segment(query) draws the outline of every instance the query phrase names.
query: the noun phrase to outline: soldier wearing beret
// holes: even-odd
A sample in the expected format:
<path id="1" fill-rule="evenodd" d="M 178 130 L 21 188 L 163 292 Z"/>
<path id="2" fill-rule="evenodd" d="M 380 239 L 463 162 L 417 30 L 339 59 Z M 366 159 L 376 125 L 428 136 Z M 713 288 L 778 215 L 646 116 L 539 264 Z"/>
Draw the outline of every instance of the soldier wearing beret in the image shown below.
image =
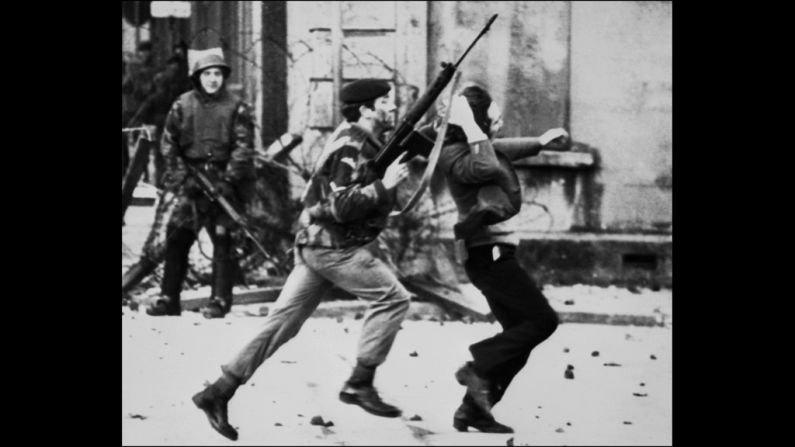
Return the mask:
<path id="1" fill-rule="evenodd" d="M 399 409 L 382 401 L 373 385 L 375 370 L 385 360 L 409 306 L 410 294 L 384 262 L 373 256 L 368 247 L 386 225 L 387 218 L 395 203 L 395 188 L 408 175 L 407 167 L 396 162 L 387 168 L 383 178 L 369 183 L 361 181 L 361 165 L 376 155 L 377 150 L 371 142 L 389 125 L 389 118 L 396 106 L 388 95 L 390 88 L 386 82 L 378 80 L 359 80 L 344 87 L 341 92 L 342 113 L 346 121 L 335 130 L 318 160 L 315 172 L 305 191 L 302 225 L 295 242 L 295 267 L 286 280 L 273 312 L 267 317 L 260 332 L 229 362 L 221 367 L 223 373 L 215 382 L 193 397 L 194 403 L 206 413 L 212 427 L 227 438 L 236 439 L 237 433 L 227 420 L 227 404 L 238 387 L 250 379 L 258 367 L 282 345 L 296 335 L 306 320 L 318 306 L 325 292 L 334 285 L 371 303 L 365 316 L 358 346 L 357 363 L 339 395 L 343 402 L 360 406 L 369 413 L 384 417 L 397 417 L 402 413 Z"/>
<path id="2" fill-rule="evenodd" d="M 146 310 L 152 316 L 181 315 L 180 294 L 188 267 L 188 255 L 201 227 L 205 228 L 213 243 L 212 296 L 210 302 L 202 311 L 206 318 L 222 318 L 231 308 L 235 262 L 232 257 L 231 218 L 204 195 L 197 181 L 188 171 L 188 164 L 203 172 L 214 184 L 217 190 L 233 203 L 245 202 L 255 176 L 253 157 L 254 127 L 249 107 L 241 100 L 228 92 L 225 85 L 231 69 L 219 54 L 208 54 L 194 62 L 191 73 L 194 89 L 181 95 L 173 104 L 167 116 L 161 143 L 166 169 L 164 186 L 178 197 L 166 230 L 165 263 L 160 296 Z"/>

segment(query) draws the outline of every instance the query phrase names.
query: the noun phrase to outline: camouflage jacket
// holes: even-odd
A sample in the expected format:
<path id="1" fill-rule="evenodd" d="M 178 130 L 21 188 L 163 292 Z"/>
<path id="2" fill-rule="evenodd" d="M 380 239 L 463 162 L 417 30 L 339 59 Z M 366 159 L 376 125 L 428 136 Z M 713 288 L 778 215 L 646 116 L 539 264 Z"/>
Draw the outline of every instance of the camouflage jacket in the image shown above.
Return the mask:
<path id="1" fill-rule="evenodd" d="M 177 191 L 188 173 L 185 162 L 201 166 L 211 166 L 218 172 L 217 179 L 227 181 L 235 185 L 252 181 L 255 177 L 254 162 L 254 131 L 253 122 L 249 106 L 223 89 L 219 94 L 211 97 L 194 89 L 181 95 L 173 104 L 167 116 L 161 142 L 161 150 L 166 163 L 166 175 L 165 184 L 167 189 Z"/>
<path id="2" fill-rule="evenodd" d="M 318 169 L 310 180 L 304 195 L 305 213 L 309 215 L 309 222 L 301 228 L 296 237 L 296 245 L 336 248 L 344 248 L 364 245 L 374 240 L 386 225 L 388 216 L 395 203 L 395 193 L 386 189 L 380 179 L 368 184 L 363 184 L 360 180 L 363 165 L 377 154 L 377 149 L 367 142 L 367 131 L 355 125 L 344 123 L 337 130 L 321 156 Z"/>

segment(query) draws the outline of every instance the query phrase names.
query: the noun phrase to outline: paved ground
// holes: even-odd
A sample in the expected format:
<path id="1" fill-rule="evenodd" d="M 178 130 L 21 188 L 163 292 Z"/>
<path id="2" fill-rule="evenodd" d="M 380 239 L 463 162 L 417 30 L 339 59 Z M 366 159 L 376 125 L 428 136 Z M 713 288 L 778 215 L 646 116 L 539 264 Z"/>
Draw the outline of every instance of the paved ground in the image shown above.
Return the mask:
<path id="1" fill-rule="evenodd" d="M 453 371 L 469 357 L 467 345 L 499 331 L 497 324 L 453 322 L 405 321 L 390 356 L 377 375 L 376 384 L 385 399 L 403 408 L 404 416 L 398 419 L 379 418 L 337 400 L 337 392 L 352 368 L 361 320 L 347 317 L 310 318 L 300 334 L 263 365 L 249 383 L 238 391 L 230 406 L 230 421 L 240 429 L 239 445 L 505 445 L 509 442 L 518 445 L 664 445 L 672 443 L 672 327 L 646 327 L 567 323 L 534 351 L 528 365 L 521 371 L 494 413 L 499 420 L 514 427 L 517 433 L 506 435 L 456 432 L 451 426 L 452 414 L 465 390 L 453 380 Z M 219 366 L 257 330 L 262 317 L 252 317 L 262 305 L 235 306 L 235 313 L 224 320 L 207 320 L 190 311 L 179 317 L 155 318 L 123 308 L 122 325 L 122 442 L 126 445 L 235 445 L 212 430 L 202 412 L 194 408 L 189 397 L 220 372 Z M 335 425 L 327 427 L 309 425 L 309 420 L 317 414 Z M 567 365 L 573 365 L 574 380 L 563 378 Z M 409 420 L 417 414 L 422 420 Z"/>

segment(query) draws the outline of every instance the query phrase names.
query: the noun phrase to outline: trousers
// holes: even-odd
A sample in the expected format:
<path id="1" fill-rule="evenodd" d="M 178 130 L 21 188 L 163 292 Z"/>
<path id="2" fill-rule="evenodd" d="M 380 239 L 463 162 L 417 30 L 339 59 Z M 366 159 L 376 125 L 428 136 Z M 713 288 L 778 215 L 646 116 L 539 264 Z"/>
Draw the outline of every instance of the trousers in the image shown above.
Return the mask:
<path id="1" fill-rule="evenodd" d="M 263 362 L 277 351 L 279 347 L 297 335 L 302 326 L 318 306 L 325 293 L 333 284 L 353 295 L 371 302 L 364 316 L 362 330 L 358 343 L 357 362 L 373 368 L 384 362 L 390 350 L 401 324 L 408 310 L 411 296 L 388 266 L 369 251 L 367 246 L 358 246 L 341 249 L 301 246 L 295 246 L 295 267 L 288 276 L 272 312 L 266 318 L 257 335 L 249 342 L 227 363 L 220 367 L 224 373 L 245 384 Z"/>
<path id="2" fill-rule="evenodd" d="M 533 348 L 548 338 L 556 329 L 559 323 L 558 316 L 533 280 L 519 264 L 515 256 L 516 246 L 505 244 L 491 244 L 469 248 L 469 256 L 465 264 L 465 269 L 470 280 L 484 295 L 493 314 L 502 327 L 502 332 L 471 345 L 469 349 L 472 355 L 475 371 L 492 382 L 494 396 L 498 402 L 513 378 L 525 365 Z"/>

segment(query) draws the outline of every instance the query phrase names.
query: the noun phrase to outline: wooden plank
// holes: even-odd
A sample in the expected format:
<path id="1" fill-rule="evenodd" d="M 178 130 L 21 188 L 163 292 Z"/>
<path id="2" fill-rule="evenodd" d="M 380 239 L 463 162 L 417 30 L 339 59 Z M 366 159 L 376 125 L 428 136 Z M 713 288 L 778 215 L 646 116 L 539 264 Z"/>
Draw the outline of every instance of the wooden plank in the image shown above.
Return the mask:
<path id="1" fill-rule="evenodd" d="M 426 300 L 437 304 L 441 307 L 454 318 L 470 317 L 473 321 L 493 321 L 493 316 L 488 312 L 484 313 L 482 309 L 480 309 L 464 294 L 459 289 L 429 281 L 417 280 L 404 280 L 402 281 L 408 290 L 418 295 L 418 298 Z"/>

